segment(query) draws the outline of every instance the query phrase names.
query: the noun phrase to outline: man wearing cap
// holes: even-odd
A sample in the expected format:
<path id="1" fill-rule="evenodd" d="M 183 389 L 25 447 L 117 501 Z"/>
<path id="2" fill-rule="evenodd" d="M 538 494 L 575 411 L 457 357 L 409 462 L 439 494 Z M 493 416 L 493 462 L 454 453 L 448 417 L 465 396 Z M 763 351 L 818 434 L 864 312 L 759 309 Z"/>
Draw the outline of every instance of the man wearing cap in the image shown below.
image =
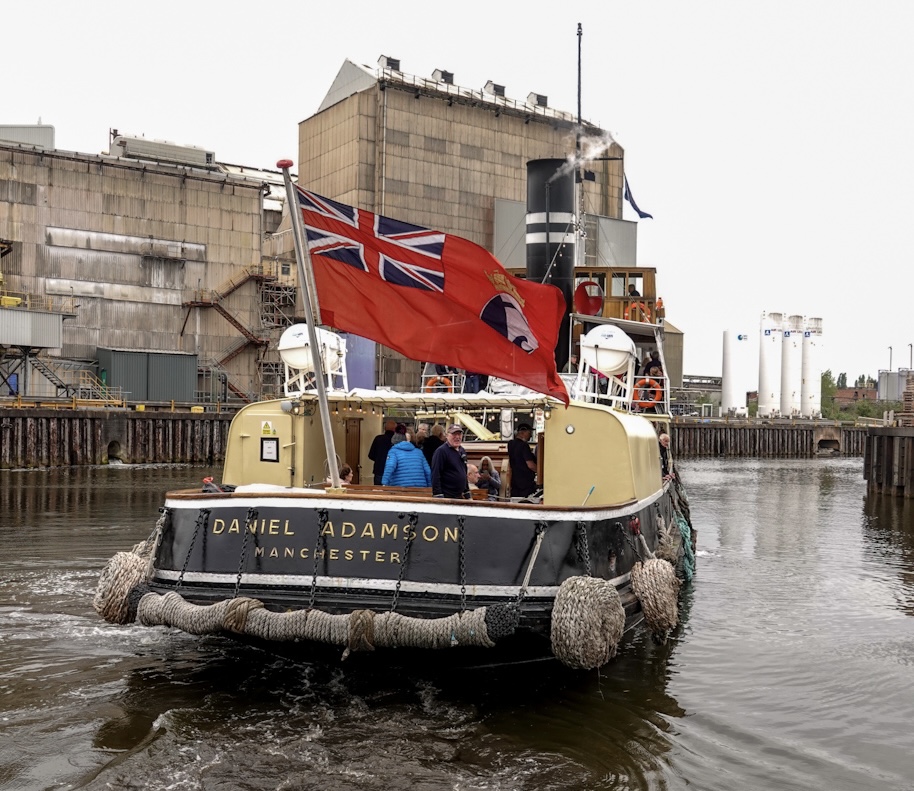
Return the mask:
<path id="1" fill-rule="evenodd" d="M 463 430 L 460 425 L 452 424 L 446 429 L 446 442 L 434 451 L 431 467 L 433 496 L 463 499 L 469 499 L 470 495 L 467 476 L 467 454 L 462 445 Z"/>
<path id="2" fill-rule="evenodd" d="M 537 463 L 536 458 L 530 448 L 529 443 L 532 432 L 532 426 L 527 423 L 520 423 L 515 431 L 515 437 L 507 443 L 507 451 L 511 470 L 510 497 L 527 497 L 533 494 L 537 488 L 536 481 Z"/>

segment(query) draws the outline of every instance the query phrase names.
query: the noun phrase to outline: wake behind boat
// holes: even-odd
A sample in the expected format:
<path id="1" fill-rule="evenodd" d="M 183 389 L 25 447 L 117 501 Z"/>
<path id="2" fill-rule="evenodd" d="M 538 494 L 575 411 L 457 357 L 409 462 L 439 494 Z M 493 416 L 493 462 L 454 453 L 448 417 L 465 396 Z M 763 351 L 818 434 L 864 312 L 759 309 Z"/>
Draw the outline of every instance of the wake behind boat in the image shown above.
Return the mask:
<path id="1" fill-rule="evenodd" d="M 455 366 L 468 368 L 465 345 L 446 341 L 449 322 L 420 320 L 406 328 L 391 299 L 413 300 L 417 286 L 450 301 L 462 338 L 479 331 L 492 351 L 490 368 L 473 368 L 491 377 L 486 390 L 460 393 L 446 376 L 431 376 L 414 393 L 347 388 L 344 340 L 311 324 L 287 329 L 279 347 L 286 364 L 286 398 L 246 405 L 232 421 L 221 483 L 169 494 L 152 537 L 129 553 L 117 553 L 103 572 L 95 600 L 96 610 L 109 622 L 175 627 L 194 634 L 223 633 L 255 640 L 337 645 L 349 653 L 386 649 L 483 649 L 496 659 L 553 655 L 570 667 L 597 668 L 611 659 L 624 632 L 644 620 L 657 639 L 664 639 L 677 624 L 679 587 L 692 574 L 694 545 L 687 500 L 675 470 L 664 470 L 658 434 L 669 421 L 669 388 L 658 373 L 636 377 L 639 360 L 653 351 L 662 371 L 663 323 L 619 318 L 619 300 L 587 298 L 587 314 L 562 315 L 560 290 L 509 275 L 488 253 L 470 242 L 369 214 L 292 186 L 285 169 L 295 231 L 301 283 L 308 284 L 306 315 L 323 315 L 324 323 Z M 466 461 L 477 465 L 486 455 L 503 475 L 498 494 L 478 491 L 468 498 L 447 496 L 437 487 L 401 487 L 339 481 L 339 463 L 367 471 L 370 446 L 390 418 L 462 428 Z M 536 491 L 513 497 L 508 445 L 522 422 L 534 427 Z M 576 342 L 582 362 L 576 372 L 559 377 L 551 351 Z M 645 312 L 652 295 L 639 296 L 623 312 Z"/>

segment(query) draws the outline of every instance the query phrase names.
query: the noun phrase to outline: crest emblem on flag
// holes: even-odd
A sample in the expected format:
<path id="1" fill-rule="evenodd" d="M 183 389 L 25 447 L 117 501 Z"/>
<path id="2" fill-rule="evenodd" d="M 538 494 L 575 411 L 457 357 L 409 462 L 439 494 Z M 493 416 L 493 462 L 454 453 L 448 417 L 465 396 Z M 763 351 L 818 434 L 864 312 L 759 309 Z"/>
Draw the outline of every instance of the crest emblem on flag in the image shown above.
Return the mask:
<path id="1" fill-rule="evenodd" d="M 508 294 L 502 293 L 491 298 L 486 304 L 481 313 L 479 318 L 525 352 L 530 355 L 538 348 L 539 344 L 530 327 L 521 307 L 515 298 Z"/>

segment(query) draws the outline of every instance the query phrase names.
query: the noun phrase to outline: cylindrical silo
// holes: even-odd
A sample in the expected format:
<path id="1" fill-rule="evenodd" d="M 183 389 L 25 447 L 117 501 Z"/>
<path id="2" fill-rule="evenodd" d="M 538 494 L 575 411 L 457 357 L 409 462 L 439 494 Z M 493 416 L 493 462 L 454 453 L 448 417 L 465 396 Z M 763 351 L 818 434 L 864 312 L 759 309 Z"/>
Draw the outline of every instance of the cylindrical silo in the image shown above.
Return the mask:
<path id="1" fill-rule="evenodd" d="M 803 335 L 802 351 L 801 414 L 806 417 L 821 417 L 821 374 L 820 354 L 822 343 L 822 318 L 808 318 Z"/>
<path id="2" fill-rule="evenodd" d="M 802 339 L 804 323 L 803 316 L 793 315 L 787 318 L 782 331 L 781 389 L 780 400 L 781 417 L 796 416 L 800 414 L 801 398 L 800 394 L 802 355 Z"/>
<path id="3" fill-rule="evenodd" d="M 747 391 L 749 383 L 749 357 L 751 353 L 749 337 L 746 333 L 727 330 L 723 334 L 723 352 L 721 414 L 743 416 L 747 415 Z"/>
<path id="4" fill-rule="evenodd" d="M 760 330 L 759 357 L 758 410 L 758 417 L 776 417 L 780 410 L 782 333 L 783 313 L 763 313 L 761 317 Z"/>

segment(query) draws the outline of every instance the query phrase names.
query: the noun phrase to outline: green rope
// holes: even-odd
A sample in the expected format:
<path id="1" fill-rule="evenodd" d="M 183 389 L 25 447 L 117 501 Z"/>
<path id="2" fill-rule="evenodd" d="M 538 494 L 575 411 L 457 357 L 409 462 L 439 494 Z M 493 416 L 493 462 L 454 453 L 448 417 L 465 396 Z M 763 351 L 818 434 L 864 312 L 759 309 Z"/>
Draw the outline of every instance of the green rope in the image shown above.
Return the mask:
<path id="1" fill-rule="evenodd" d="M 690 583 L 694 575 L 696 563 L 691 541 L 691 530 L 684 516 L 680 512 L 674 511 L 674 518 L 682 538 L 683 555 L 681 561 L 682 575 L 687 583 Z"/>

